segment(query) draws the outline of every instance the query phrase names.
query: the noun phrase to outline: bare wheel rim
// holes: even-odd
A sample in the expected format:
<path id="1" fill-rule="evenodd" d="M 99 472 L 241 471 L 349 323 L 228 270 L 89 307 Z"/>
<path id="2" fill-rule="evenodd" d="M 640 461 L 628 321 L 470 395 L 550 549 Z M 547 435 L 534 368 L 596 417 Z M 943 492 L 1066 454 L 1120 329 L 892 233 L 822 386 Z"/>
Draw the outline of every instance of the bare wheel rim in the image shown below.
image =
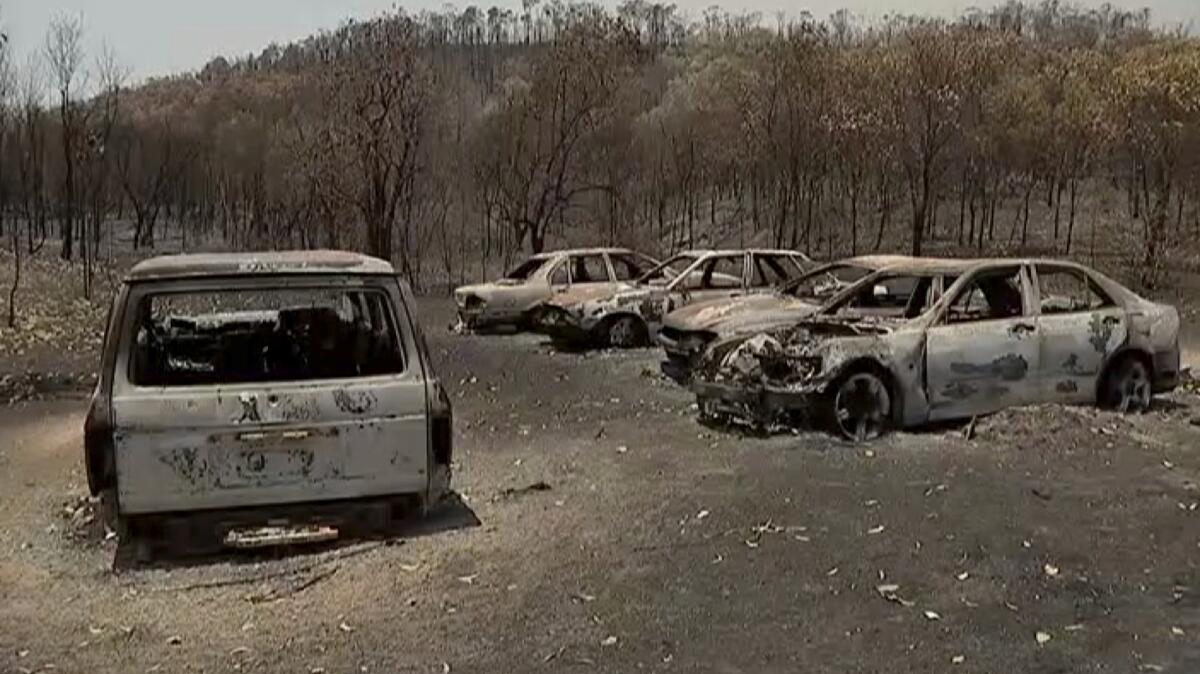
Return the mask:
<path id="1" fill-rule="evenodd" d="M 637 328 L 635 320 L 629 317 L 624 317 L 613 322 L 609 329 L 608 335 L 609 339 L 609 345 L 617 347 L 630 347 L 635 344 L 637 337 Z"/>
<path id="2" fill-rule="evenodd" d="M 1151 396 L 1151 384 L 1148 372 L 1143 364 L 1136 360 L 1128 360 L 1118 371 L 1117 375 L 1114 379 L 1114 400 L 1118 411 L 1122 413 L 1146 411 L 1149 407 Z"/>
<path id="3" fill-rule="evenodd" d="M 859 373 L 849 377 L 838 388 L 834 403 L 834 412 L 839 431 L 848 439 L 858 442 L 864 442 L 880 437 L 885 431 L 891 406 L 889 394 L 886 387 L 878 377 L 869 373 Z"/>

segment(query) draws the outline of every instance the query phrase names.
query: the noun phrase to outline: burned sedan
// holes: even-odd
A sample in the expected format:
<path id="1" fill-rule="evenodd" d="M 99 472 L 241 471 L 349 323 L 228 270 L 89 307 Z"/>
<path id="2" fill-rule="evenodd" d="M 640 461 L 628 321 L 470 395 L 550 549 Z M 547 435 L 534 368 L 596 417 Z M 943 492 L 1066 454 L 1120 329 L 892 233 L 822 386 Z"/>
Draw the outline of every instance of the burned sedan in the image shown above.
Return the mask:
<path id="1" fill-rule="evenodd" d="M 714 344 L 698 364 L 692 384 L 703 417 L 746 424 L 759 429 L 818 424 L 858 442 L 875 438 L 891 428 L 988 414 L 1007 407 L 1042 402 L 1098 404 L 1124 411 L 1145 411 L 1155 393 L 1172 390 L 1179 378 L 1179 316 L 1174 308 L 1146 300 L 1099 272 L 1072 263 L 1049 260 L 946 261 L 894 266 L 868 276 L 830 300 L 820 311 L 790 327 L 732 338 Z M 891 288 L 907 289 L 907 302 L 878 302 Z"/>
<path id="2" fill-rule="evenodd" d="M 304 542 L 337 536 L 343 528 L 376 531 L 401 513 L 426 510 L 448 494 L 452 459 L 451 405 L 430 360 L 408 287 L 385 261 L 349 253 L 315 252 L 168 256 L 141 262 L 130 271 L 113 304 L 105 337 L 99 380 L 85 426 L 85 463 L 90 491 L 99 497 L 112 528 L 152 550 L 157 544 L 248 547 L 258 542 Z"/>
<path id="3" fill-rule="evenodd" d="M 636 279 L 658 264 L 656 260 L 623 248 L 593 248 L 556 251 L 534 255 L 497 281 L 459 287 L 454 292 L 460 329 L 472 329 L 509 325 L 533 327 L 538 310 L 543 303 L 555 295 L 570 291 L 613 292 L 619 284 Z"/>
<path id="4" fill-rule="evenodd" d="M 611 292 L 598 289 L 579 289 L 564 293 L 547 302 L 541 315 L 538 329 L 560 343 L 628 348 L 649 344 L 661 325 L 664 315 L 680 307 L 695 303 L 767 292 L 801 275 L 812 263 L 807 257 L 794 251 L 774 250 L 706 250 L 680 253 L 632 283 L 623 285 Z"/>
<path id="5" fill-rule="evenodd" d="M 741 334 L 760 332 L 790 325 L 819 309 L 823 302 L 868 274 L 914 258 L 896 255 L 873 255 L 850 258 L 819 266 L 773 291 L 693 303 L 675 310 L 665 316 L 656 340 L 664 349 L 666 358 L 661 364 L 661 372 L 678 383 L 686 384 L 696 361 L 713 341 Z"/>

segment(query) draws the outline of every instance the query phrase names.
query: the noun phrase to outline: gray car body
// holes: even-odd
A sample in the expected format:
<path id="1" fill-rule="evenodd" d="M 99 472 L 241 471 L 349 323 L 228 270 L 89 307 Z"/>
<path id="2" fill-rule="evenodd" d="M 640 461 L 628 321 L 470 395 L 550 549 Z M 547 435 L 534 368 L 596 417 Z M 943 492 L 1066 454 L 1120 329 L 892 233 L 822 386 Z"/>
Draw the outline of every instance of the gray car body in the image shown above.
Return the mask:
<path id="1" fill-rule="evenodd" d="M 842 376 L 866 368 L 881 374 L 892 396 L 892 424 L 903 427 L 994 412 L 1009 406 L 1041 402 L 1096 403 L 1109 366 L 1127 356 L 1141 359 L 1150 369 L 1155 393 L 1172 389 L 1179 377 L 1179 314 L 1174 308 L 1146 300 L 1103 274 L 1074 263 L 1054 260 L 923 261 L 894 266 L 871 275 L 832 299 L 822 310 L 790 327 L 768 333 L 733 337 L 714 343 L 697 366 L 692 386 L 703 412 L 735 415 L 755 423 L 768 423 L 781 414 L 812 413 Z M 908 320 L 835 315 L 830 311 L 848 298 L 885 278 L 904 274 L 940 274 L 958 279 L 922 314 Z M 949 305 L 982 274 L 1020 268 L 1022 316 L 949 324 L 945 319 Z M 1085 275 L 1112 303 L 1107 307 L 1063 313 L 1043 314 L 1037 268 L 1066 270 Z M 746 364 L 767 351 L 787 363 L 782 374 L 764 375 L 765 356 Z"/>
<path id="2" fill-rule="evenodd" d="M 769 249 L 736 249 L 732 250 L 696 250 L 683 253 L 691 261 L 661 284 L 642 282 L 622 284 L 611 291 L 600 289 L 584 289 L 572 290 L 555 297 L 545 304 L 547 309 L 554 311 L 554 325 L 542 327 L 549 334 L 565 341 L 599 341 L 598 330 L 608 321 L 623 317 L 635 318 L 643 327 L 646 336 L 652 338 L 658 333 L 665 315 L 682 307 L 713 301 L 722 301 L 772 292 L 772 287 L 755 287 L 753 279 L 755 256 L 786 257 L 795 267 L 795 274 L 800 276 L 812 263 L 811 259 L 796 251 Z M 695 290 L 685 288 L 686 283 L 697 275 L 703 266 L 714 258 L 742 257 L 742 272 L 733 287 Z"/>
<path id="3" fill-rule="evenodd" d="M 833 287 L 828 295 L 822 298 L 798 297 L 789 290 L 810 278 L 841 269 L 854 267 L 865 274 L 918 259 L 899 255 L 870 255 L 849 258 L 812 268 L 800 278 L 772 292 L 698 302 L 676 309 L 665 316 L 656 338 L 666 356 L 661 368 L 665 374 L 680 383 L 686 383 L 692 366 L 711 342 L 739 335 L 766 331 L 790 325 L 817 311 L 823 302 L 844 287 Z"/>
<path id="4" fill-rule="evenodd" d="M 655 260 L 625 248 L 581 248 L 553 251 L 532 256 L 529 260 L 544 262 L 530 277 L 522 280 L 502 279 L 490 282 L 462 286 L 453 291 L 461 323 L 470 328 L 482 328 L 491 326 L 528 324 L 534 312 L 545 302 L 558 294 L 579 290 L 591 290 L 601 292 L 613 292 L 621 284 L 612 260 L 616 255 L 636 258 L 648 269 L 658 264 Z M 569 262 L 574 258 L 603 255 L 608 278 L 598 281 L 581 282 L 573 278 Z M 553 281 L 556 274 L 565 264 L 567 271 L 565 284 Z"/>
<path id="5" fill-rule="evenodd" d="M 450 490 L 451 405 L 435 372 L 415 314 L 413 295 L 388 262 L 338 250 L 243 254 L 164 256 L 133 267 L 116 295 L 108 321 L 97 384 L 85 424 L 85 467 L 92 494 L 110 494 L 120 518 L 234 509 L 291 508 L 395 497 L 416 498 L 424 508 L 437 502 Z M 154 295 L 245 290 L 363 288 L 387 298 L 394 318 L 393 329 L 404 361 L 403 372 L 338 379 L 196 385 L 144 385 L 130 377 L 138 307 Z"/>

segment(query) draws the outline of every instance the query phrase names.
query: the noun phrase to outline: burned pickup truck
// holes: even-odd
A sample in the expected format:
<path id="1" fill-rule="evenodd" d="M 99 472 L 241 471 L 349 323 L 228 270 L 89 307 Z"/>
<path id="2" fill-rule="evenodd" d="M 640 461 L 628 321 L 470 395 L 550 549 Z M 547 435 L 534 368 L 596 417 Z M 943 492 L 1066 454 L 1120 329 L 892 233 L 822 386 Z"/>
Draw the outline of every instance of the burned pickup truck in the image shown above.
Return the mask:
<path id="1" fill-rule="evenodd" d="M 336 536 L 342 528 L 372 531 L 388 527 L 395 516 L 428 509 L 448 493 L 452 448 L 451 405 L 431 363 L 408 287 L 385 261 L 340 251 L 170 256 L 143 261 L 130 271 L 117 295 L 107 324 L 99 380 L 85 426 L 85 462 L 89 486 L 114 528 L 143 544 L 214 543 L 243 547 L 252 541 L 299 542 Z M 279 536 L 258 536 L 270 524 Z"/>
<path id="2" fill-rule="evenodd" d="M 1147 410 L 1154 394 L 1174 389 L 1179 379 L 1179 315 L 1174 308 L 1148 301 L 1100 273 L 1076 264 L 1050 260 L 941 261 L 902 263 L 867 276 L 832 299 L 811 316 L 785 328 L 716 341 L 697 365 L 691 385 L 704 419 L 748 425 L 760 430 L 820 424 L 853 441 L 876 439 L 891 427 L 908 427 L 934 421 L 974 417 L 1012 406 L 1043 402 L 1099 404 L 1123 411 Z M 905 301 L 881 304 L 878 298 L 895 296 L 895 288 L 908 288 Z"/>

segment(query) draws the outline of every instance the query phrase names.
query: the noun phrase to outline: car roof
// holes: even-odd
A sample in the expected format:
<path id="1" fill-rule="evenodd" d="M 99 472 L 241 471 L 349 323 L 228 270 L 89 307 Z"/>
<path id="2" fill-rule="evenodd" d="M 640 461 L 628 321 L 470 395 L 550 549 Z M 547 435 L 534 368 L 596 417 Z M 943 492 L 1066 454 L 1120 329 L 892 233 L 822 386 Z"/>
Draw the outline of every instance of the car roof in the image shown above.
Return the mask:
<path id="1" fill-rule="evenodd" d="M 546 260 L 569 255 L 591 255 L 607 253 L 611 254 L 618 253 L 630 253 L 634 251 L 626 248 L 612 247 L 594 247 L 592 248 L 586 248 L 564 249 L 545 252 L 533 255 L 529 259 L 536 260 Z"/>
<path id="2" fill-rule="evenodd" d="M 125 277 L 126 282 L 134 282 L 180 278 L 298 274 L 319 274 L 394 275 L 395 271 L 390 262 L 353 252 L 328 250 L 310 250 L 306 251 L 279 251 L 244 253 L 206 253 L 159 256 L 142 261 L 133 267 Z"/>

